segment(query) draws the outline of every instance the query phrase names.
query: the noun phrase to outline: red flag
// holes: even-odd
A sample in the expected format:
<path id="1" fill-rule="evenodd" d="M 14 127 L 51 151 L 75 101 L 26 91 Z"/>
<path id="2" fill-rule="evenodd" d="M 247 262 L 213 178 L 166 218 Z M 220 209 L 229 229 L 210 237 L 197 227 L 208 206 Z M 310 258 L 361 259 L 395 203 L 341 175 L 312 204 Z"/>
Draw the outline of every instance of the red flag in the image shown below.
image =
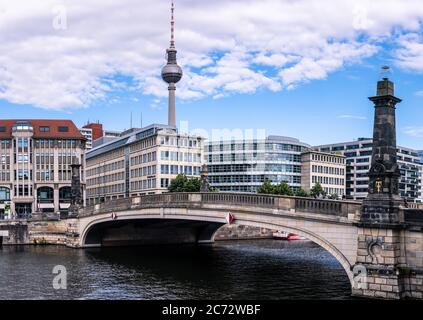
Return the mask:
<path id="1" fill-rule="evenodd" d="M 230 213 L 228 213 L 226 217 L 226 220 L 228 224 L 232 224 L 232 223 L 235 219 L 235 217 Z"/>

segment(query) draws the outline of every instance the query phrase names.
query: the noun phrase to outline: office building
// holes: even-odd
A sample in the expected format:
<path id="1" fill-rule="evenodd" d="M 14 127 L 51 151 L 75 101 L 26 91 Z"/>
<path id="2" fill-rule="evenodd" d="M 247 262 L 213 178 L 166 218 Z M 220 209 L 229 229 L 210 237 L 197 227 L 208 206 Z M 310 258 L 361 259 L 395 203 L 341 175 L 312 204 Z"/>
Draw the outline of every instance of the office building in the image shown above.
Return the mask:
<path id="1" fill-rule="evenodd" d="M 66 212 L 70 206 L 71 186 L 71 164 L 82 164 L 82 185 L 85 180 L 84 174 L 85 164 L 85 139 L 73 122 L 69 120 L 0 120 L 0 218 L 25 217 L 35 212 Z"/>
<path id="2" fill-rule="evenodd" d="M 79 129 L 80 133 L 85 137 L 86 141 L 86 150 L 91 150 L 93 147 L 93 130 L 90 128 L 84 128 L 84 127 Z"/>
<path id="3" fill-rule="evenodd" d="M 368 176 L 368 172 L 370 168 L 372 153 L 372 139 L 368 138 L 361 138 L 355 141 L 324 145 L 315 147 L 315 149 L 324 152 L 338 152 L 342 154 L 346 157 L 347 166 L 346 183 L 346 194 L 347 198 L 357 200 L 362 200 L 367 197 L 369 180 Z M 397 148 L 398 164 L 400 168 L 401 178 L 399 188 L 401 196 L 411 202 L 423 202 L 422 191 L 422 178 L 423 166 L 420 162 L 420 158 L 417 152 L 412 149 L 399 146 Z"/>
<path id="4" fill-rule="evenodd" d="M 282 182 L 287 182 L 294 191 L 301 187 L 301 154 L 309 148 L 310 146 L 294 138 L 278 136 L 269 136 L 268 138 L 260 140 L 231 141 L 211 142 L 206 145 L 205 152 L 206 161 L 208 168 L 210 185 L 221 191 L 236 192 L 257 192 L 257 190 L 267 179 L 274 184 Z"/>
<path id="5" fill-rule="evenodd" d="M 179 174 L 184 174 L 189 177 L 199 177 L 203 159 L 204 140 L 202 137 L 178 133 L 177 128 L 155 124 L 136 131 L 93 149 L 87 153 L 87 204 L 93 204 L 126 197 L 167 192 L 168 184 Z"/>
<path id="6" fill-rule="evenodd" d="M 336 195 L 340 200 L 344 197 L 346 192 L 345 188 L 346 172 L 346 161 L 345 156 L 339 154 L 319 152 L 318 151 L 308 150 L 302 154 L 302 168 L 301 183 L 302 189 L 308 192 L 318 183 L 321 185 L 326 194 L 331 195 Z"/>

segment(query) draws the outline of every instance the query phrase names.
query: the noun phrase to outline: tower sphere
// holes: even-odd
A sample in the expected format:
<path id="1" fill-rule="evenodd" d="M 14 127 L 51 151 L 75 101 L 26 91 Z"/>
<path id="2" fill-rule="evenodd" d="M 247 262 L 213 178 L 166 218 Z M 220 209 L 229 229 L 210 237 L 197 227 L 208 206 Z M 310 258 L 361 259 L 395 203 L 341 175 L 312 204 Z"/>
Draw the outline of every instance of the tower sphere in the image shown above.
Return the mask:
<path id="1" fill-rule="evenodd" d="M 172 83 L 178 83 L 181 79 L 183 75 L 183 71 L 182 71 L 181 67 L 176 64 L 177 63 L 173 64 L 168 63 L 163 67 L 162 72 L 162 79 L 169 84 Z"/>

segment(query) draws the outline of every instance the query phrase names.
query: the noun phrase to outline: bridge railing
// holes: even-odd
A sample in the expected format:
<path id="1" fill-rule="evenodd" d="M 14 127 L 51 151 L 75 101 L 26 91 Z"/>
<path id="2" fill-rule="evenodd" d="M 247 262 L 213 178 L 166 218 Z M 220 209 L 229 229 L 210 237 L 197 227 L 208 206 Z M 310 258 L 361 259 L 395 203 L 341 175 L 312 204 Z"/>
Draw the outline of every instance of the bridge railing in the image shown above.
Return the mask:
<path id="1" fill-rule="evenodd" d="M 277 198 L 273 197 L 273 196 L 246 194 L 219 193 L 202 193 L 201 196 L 201 200 L 203 203 L 222 204 L 245 205 L 252 205 L 260 207 L 273 207 L 277 206 Z"/>
<path id="2" fill-rule="evenodd" d="M 175 207 L 200 207 L 204 205 L 220 205 L 240 207 L 244 206 L 248 207 L 267 208 L 294 212 L 315 213 L 333 215 L 343 217 L 355 216 L 360 211 L 361 205 L 359 202 L 352 202 L 305 198 L 265 195 L 238 193 L 223 193 L 171 193 L 151 195 L 113 200 L 85 208 L 80 212 L 80 216 L 102 213 L 109 213 L 140 208 Z"/>
<path id="3" fill-rule="evenodd" d="M 423 210 L 423 204 L 421 203 L 408 203 L 408 208 L 412 209 L 416 209 Z"/>

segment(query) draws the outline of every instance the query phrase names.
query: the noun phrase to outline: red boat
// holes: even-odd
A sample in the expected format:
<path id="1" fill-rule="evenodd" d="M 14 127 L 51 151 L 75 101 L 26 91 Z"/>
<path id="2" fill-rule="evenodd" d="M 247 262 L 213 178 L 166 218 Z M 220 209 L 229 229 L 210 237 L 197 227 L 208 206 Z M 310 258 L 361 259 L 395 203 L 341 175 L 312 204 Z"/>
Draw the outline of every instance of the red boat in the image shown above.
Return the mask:
<path id="1" fill-rule="evenodd" d="M 280 231 L 277 232 L 272 234 L 274 239 L 291 241 L 300 240 L 308 240 L 304 237 L 293 233 L 291 233 Z"/>

